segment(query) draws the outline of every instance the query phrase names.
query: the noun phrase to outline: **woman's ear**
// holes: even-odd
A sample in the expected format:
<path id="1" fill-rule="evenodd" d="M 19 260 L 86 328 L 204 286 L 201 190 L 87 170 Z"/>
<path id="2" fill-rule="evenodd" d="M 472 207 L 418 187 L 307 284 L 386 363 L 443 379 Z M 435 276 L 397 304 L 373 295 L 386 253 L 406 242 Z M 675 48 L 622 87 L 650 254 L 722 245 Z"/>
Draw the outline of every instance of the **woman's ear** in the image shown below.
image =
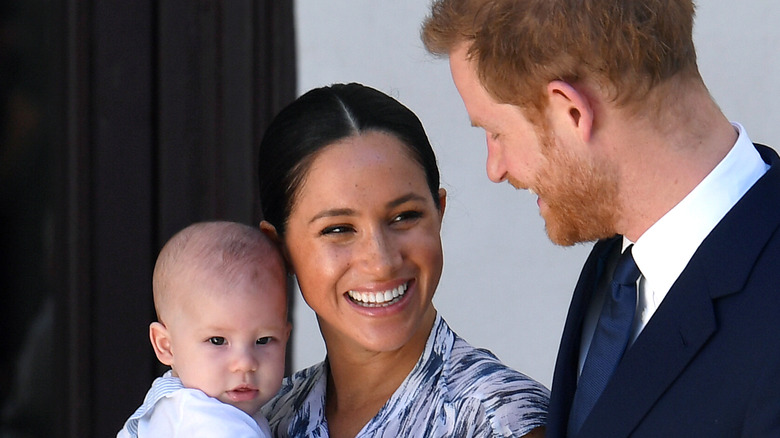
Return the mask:
<path id="1" fill-rule="evenodd" d="M 565 81 L 555 80 L 549 83 L 547 88 L 550 116 L 556 119 L 555 126 L 556 130 L 563 128 L 571 128 L 582 141 L 586 142 L 590 141 L 594 124 L 594 109 L 591 101 L 586 94 Z"/>
<path id="2" fill-rule="evenodd" d="M 173 364 L 173 354 L 170 336 L 166 326 L 159 322 L 154 322 L 150 324 L 149 331 L 150 340 L 158 360 L 165 365 L 172 366 Z"/>
<path id="3" fill-rule="evenodd" d="M 280 239 L 277 232 L 276 227 L 267 221 L 266 220 L 262 220 L 259 225 L 261 231 L 268 237 L 273 241 L 278 244 L 280 241 Z"/>
<path id="4" fill-rule="evenodd" d="M 291 333 L 292 327 L 293 327 L 291 322 L 288 321 L 287 324 L 286 330 L 284 335 L 285 337 L 284 343 L 285 342 L 287 342 Z"/>
<path id="5" fill-rule="evenodd" d="M 444 218 L 443 217 L 446 205 L 446 200 L 447 194 L 446 189 L 442 188 L 440 188 L 438 192 L 439 200 L 439 206 L 440 220 Z"/>
<path id="6" fill-rule="evenodd" d="M 285 266 L 287 271 L 289 275 L 294 275 L 290 257 L 288 252 L 285 247 L 284 243 L 279 235 L 275 226 L 268 221 L 262 220 L 259 225 L 261 231 L 275 243 L 280 250 L 283 256 L 285 262 Z"/>

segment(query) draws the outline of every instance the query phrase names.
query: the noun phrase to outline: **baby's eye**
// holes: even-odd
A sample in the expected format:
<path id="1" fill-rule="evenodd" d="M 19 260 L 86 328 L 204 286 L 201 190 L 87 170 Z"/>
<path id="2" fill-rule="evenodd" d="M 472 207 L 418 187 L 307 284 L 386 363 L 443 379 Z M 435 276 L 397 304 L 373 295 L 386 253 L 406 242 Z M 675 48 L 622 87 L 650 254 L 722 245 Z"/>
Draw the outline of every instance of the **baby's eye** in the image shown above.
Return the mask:
<path id="1" fill-rule="evenodd" d="M 226 341 L 225 338 L 221 337 L 212 337 L 208 339 L 211 344 L 219 346 L 224 345 Z"/>
<path id="2" fill-rule="evenodd" d="M 262 337 L 258 339 L 257 339 L 256 343 L 259 345 L 264 345 L 268 343 L 272 340 L 272 337 Z"/>

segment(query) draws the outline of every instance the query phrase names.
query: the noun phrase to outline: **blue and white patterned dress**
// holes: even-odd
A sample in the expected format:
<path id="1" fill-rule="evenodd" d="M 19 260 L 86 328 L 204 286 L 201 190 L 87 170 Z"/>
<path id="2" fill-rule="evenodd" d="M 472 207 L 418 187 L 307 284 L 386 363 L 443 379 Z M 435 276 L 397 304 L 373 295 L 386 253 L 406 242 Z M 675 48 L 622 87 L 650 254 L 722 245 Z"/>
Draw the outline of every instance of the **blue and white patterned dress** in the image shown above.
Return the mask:
<path id="1" fill-rule="evenodd" d="M 356 437 L 517 437 L 545 424 L 549 392 L 543 385 L 501 363 L 491 352 L 473 347 L 453 332 L 438 314 L 421 357 L 409 375 L 373 419 L 364 426 Z M 325 413 L 325 401 L 327 364 L 323 362 L 286 378 L 279 394 L 264 407 L 262 413 L 268 418 L 274 437 L 329 437 Z"/>

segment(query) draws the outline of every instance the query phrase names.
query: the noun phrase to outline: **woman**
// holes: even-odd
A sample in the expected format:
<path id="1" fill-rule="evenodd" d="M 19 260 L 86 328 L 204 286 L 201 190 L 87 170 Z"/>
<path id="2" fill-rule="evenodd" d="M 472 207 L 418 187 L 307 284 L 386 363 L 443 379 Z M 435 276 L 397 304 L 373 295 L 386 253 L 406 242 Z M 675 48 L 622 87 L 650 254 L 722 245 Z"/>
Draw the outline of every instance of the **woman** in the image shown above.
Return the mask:
<path id="1" fill-rule="evenodd" d="M 445 191 L 439 188 L 439 173 L 432 148 L 418 118 L 399 102 L 376 90 L 357 84 L 340 84 L 309 91 L 278 114 L 265 133 L 259 152 L 259 186 L 264 219 L 260 227 L 279 241 L 304 298 L 316 314 L 327 349 L 326 361 L 286 378 L 279 395 L 263 409 L 276 436 L 392 437 L 477 436 L 540 436 L 546 415 L 548 391 L 540 384 L 500 363 L 490 352 L 475 349 L 450 330 L 431 303 L 443 268 L 440 229 L 446 200 Z"/>

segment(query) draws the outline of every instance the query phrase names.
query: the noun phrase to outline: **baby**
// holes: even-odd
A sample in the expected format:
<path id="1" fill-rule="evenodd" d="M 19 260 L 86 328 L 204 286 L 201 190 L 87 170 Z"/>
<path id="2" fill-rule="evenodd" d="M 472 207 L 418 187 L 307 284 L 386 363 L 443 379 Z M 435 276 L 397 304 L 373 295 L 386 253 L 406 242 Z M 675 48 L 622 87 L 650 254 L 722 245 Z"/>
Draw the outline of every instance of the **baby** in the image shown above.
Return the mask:
<path id="1" fill-rule="evenodd" d="M 259 229 L 231 222 L 208 222 L 191 225 L 173 236 L 160 252 L 153 273 L 153 292 L 158 321 L 150 324 L 150 339 L 158 360 L 172 369 L 155 380 L 142 405 L 126 422 L 118 437 L 205 436 L 214 437 L 271 437 L 267 421 L 258 413 L 260 408 L 279 391 L 283 377 L 286 345 L 291 328 L 287 318 L 286 283 L 285 265 L 278 250 Z"/>

